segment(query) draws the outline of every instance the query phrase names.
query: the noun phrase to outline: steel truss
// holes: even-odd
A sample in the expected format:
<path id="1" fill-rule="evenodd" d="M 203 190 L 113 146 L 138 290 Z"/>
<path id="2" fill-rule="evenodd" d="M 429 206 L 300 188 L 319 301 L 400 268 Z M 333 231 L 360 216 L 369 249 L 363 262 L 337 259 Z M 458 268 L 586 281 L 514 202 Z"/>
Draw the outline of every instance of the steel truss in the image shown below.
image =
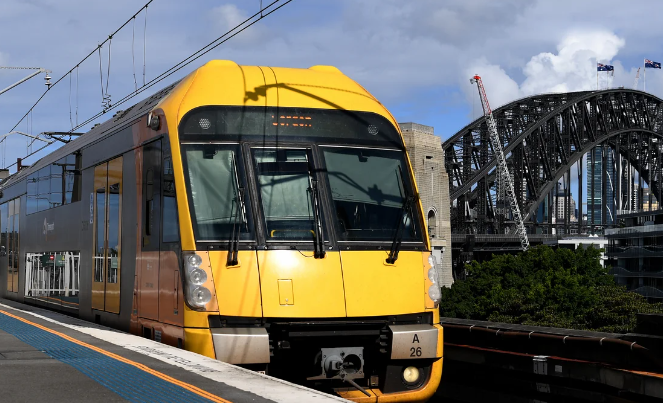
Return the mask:
<path id="1" fill-rule="evenodd" d="M 656 200 L 661 201 L 661 187 L 663 132 L 663 100 L 644 92 L 627 89 L 537 95 L 512 102 L 493 111 L 499 135 L 513 180 L 516 199 L 529 233 L 551 233 L 551 228 L 557 228 L 558 233 L 587 232 L 592 233 L 613 224 L 614 211 L 607 211 L 606 202 L 599 206 L 592 197 L 587 200 L 588 228 L 583 227 L 582 218 L 572 223 L 570 197 L 566 197 L 562 213 L 554 221 L 552 208 L 548 208 L 547 216 L 537 218 L 537 211 L 544 200 L 551 207 L 557 183 L 562 180 L 566 189 L 571 190 L 571 166 L 577 166 L 577 199 L 582 201 L 585 187 L 583 156 L 589 153 L 586 160 L 596 159 L 598 154 L 589 152 L 602 145 L 600 156 L 605 168 L 611 159 L 619 179 L 615 180 L 603 170 L 601 178 L 590 175 L 590 189 L 601 189 L 603 202 L 608 199 L 608 188 L 617 209 L 639 210 L 651 201 L 642 199 L 642 183 L 648 183 Z M 446 170 L 449 174 L 452 230 L 456 234 L 513 234 L 515 225 L 508 204 L 498 200 L 500 194 L 496 180 L 496 157 L 491 146 L 485 117 L 480 117 L 443 143 Z M 633 172 L 637 172 L 640 192 L 637 203 L 633 204 L 634 176 Z"/>

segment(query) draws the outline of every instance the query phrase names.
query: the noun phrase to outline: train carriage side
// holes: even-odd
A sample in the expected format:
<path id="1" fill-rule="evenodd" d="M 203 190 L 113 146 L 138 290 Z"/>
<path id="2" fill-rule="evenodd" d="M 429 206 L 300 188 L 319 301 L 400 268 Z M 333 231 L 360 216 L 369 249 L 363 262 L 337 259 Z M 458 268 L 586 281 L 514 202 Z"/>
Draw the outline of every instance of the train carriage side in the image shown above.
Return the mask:
<path id="1" fill-rule="evenodd" d="M 31 166 L 24 167 L 1 183 L 0 209 L 0 295 L 7 298 L 77 315 L 81 318 L 128 331 L 132 313 L 136 314 L 135 295 L 136 262 L 140 261 L 140 235 L 136 230 L 141 204 L 142 149 L 161 134 L 146 127 L 148 111 L 174 88 L 174 84 L 143 101 L 115 114 L 112 118 L 44 157 Z"/>

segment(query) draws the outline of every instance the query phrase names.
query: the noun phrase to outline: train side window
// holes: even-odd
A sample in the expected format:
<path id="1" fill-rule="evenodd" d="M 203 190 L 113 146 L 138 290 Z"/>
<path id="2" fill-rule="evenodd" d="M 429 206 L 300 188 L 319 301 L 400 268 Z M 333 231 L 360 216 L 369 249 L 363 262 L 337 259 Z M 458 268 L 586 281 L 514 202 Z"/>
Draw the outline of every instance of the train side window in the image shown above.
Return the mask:
<path id="1" fill-rule="evenodd" d="M 79 152 L 64 157 L 37 171 L 30 174 L 27 178 L 27 195 L 26 214 L 31 214 L 75 202 L 80 201 L 82 189 L 81 184 L 81 174 L 82 156 Z"/>
<path id="2" fill-rule="evenodd" d="M 161 172 L 162 156 L 161 141 L 159 140 L 146 144 L 143 148 L 143 183 L 142 208 L 141 219 L 143 228 L 142 231 L 142 251 L 159 251 L 161 232 L 160 228 L 161 222 Z"/>
<path id="3" fill-rule="evenodd" d="M 171 158 L 169 157 L 163 160 L 163 183 L 162 190 L 163 194 L 162 233 L 162 242 L 176 242 L 179 240 L 178 231 L 178 222 L 177 207 L 173 167 Z"/>
<path id="4" fill-rule="evenodd" d="M 152 167 L 147 170 L 146 177 L 146 235 L 152 235 L 153 214 L 154 210 L 153 206 L 154 188 L 154 172 Z"/>
<path id="5" fill-rule="evenodd" d="M 120 183 L 114 183 L 108 185 L 108 244 L 107 283 L 118 283 L 118 279 L 120 242 L 120 221 L 121 217 L 120 212 L 121 197 Z"/>

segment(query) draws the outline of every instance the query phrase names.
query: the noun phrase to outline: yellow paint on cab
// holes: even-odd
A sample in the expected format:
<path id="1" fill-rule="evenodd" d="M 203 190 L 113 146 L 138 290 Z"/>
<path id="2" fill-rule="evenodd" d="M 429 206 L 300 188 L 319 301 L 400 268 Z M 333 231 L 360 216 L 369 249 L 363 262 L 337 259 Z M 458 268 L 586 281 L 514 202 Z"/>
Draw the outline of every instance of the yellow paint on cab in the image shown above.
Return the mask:
<path id="1" fill-rule="evenodd" d="M 209 254 L 218 302 L 219 314 L 229 316 L 262 317 L 262 310 L 260 294 L 260 283 L 257 260 L 255 251 L 238 251 L 238 265 L 227 267 L 228 251 L 210 251 Z"/>
<path id="2" fill-rule="evenodd" d="M 424 292 L 424 280 L 422 276 L 421 252 L 411 251 L 400 251 L 398 260 L 393 265 L 385 264 L 387 251 L 342 251 L 341 256 L 345 286 L 347 317 L 358 316 L 368 316 L 391 315 L 424 312 L 424 301 L 422 297 Z"/>
<path id="3" fill-rule="evenodd" d="M 191 351 L 214 359 L 216 358 L 212 336 L 210 329 L 198 329 L 186 328 L 184 331 L 184 346 L 185 350 Z"/>
<path id="4" fill-rule="evenodd" d="M 263 313 L 265 317 L 342 317 L 346 316 L 343 284 L 343 279 L 338 252 L 328 252 L 324 259 L 314 259 L 312 251 L 301 252 L 294 250 L 273 250 L 269 251 L 257 251 L 263 304 Z M 291 294 L 294 304 L 288 305 L 280 305 L 279 280 L 291 280 L 292 289 Z"/>

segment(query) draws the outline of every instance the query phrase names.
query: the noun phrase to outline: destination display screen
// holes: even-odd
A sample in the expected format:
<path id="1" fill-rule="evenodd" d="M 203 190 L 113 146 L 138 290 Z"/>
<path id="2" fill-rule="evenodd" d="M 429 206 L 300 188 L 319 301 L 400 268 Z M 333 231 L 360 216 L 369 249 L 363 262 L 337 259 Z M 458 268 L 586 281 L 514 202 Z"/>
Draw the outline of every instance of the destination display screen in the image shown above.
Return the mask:
<path id="1" fill-rule="evenodd" d="M 402 148 L 402 142 L 398 133 L 391 123 L 382 116 L 369 112 L 301 108 L 216 106 L 198 108 L 191 111 L 184 117 L 180 125 L 180 138 L 184 141 L 200 141 L 221 140 L 272 141 L 281 140 L 302 141 L 313 139 L 317 142 L 334 143 L 356 143 L 385 145 Z"/>

